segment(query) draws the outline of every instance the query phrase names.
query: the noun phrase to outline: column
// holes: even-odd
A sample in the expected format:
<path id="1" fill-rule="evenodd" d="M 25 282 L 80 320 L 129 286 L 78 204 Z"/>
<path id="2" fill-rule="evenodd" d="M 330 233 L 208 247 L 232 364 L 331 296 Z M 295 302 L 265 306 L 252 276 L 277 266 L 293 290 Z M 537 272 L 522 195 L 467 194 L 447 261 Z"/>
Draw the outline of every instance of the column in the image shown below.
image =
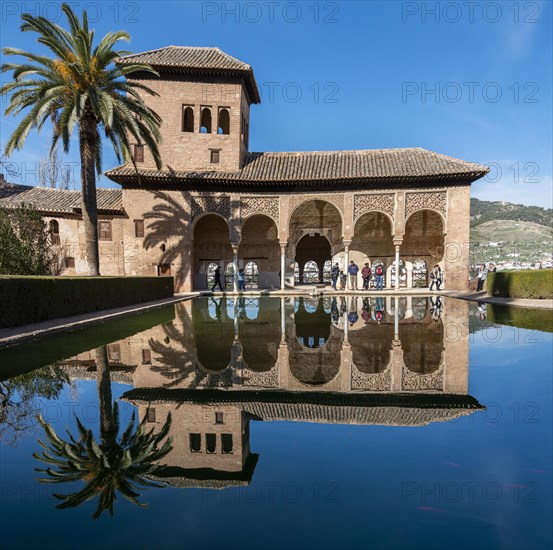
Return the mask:
<path id="1" fill-rule="evenodd" d="M 399 339 L 399 299 L 396 297 L 394 297 L 394 339 L 397 340 Z"/>
<path id="2" fill-rule="evenodd" d="M 345 248 L 344 261 L 345 264 L 344 268 L 344 272 L 346 275 L 346 290 L 350 289 L 349 275 L 348 271 L 349 263 L 349 247 L 350 241 L 344 241 L 344 250 Z"/>
<path id="3" fill-rule="evenodd" d="M 233 288 L 234 292 L 238 292 L 238 245 L 232 245 L 233 255 L 233 273 L 234 271 L 233 280 Z"/>
<path id="4" fill-rule="evenodd" d="M 281 290 L 285 290 L 286 263 L 286 248 L 287 244 L 285 243 L 280 243 L 281 256 L 280 267 L 280 286 Z"/>
<path id="5" fill-rule="evenodd" d="M 281 341 L 284 342 L 285 340 L 286 324 L 285 299 L 283 296 L 280 300 L 281 314 Z"/>
<path id="6" fill-rule="evenodd" d="M 395 247 L 395 268 L 396 272 L 395 285 L 395 290 L 397 291 L 399 290 L 400 278 L 400 259 L 399 255 L 400 251 L 400 246 L 396 244 Z"/>

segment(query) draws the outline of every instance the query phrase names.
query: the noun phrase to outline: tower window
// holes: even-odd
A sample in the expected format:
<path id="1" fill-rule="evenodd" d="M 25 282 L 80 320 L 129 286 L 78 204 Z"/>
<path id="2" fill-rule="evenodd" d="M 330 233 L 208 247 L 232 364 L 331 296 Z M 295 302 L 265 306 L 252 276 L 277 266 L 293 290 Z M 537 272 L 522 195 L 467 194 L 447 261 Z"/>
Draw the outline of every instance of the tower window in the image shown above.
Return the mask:
<path id="1" fill-rule="evenodd" d="M 226 108 L 220 108 L 218 115 L 218 128 L 217 133 L 219 134 L 226 135 L 230 134 L 230 119 L 229 110 Z"/>
<path id="2" fill-rule="evenodd" d="M 200 133 L 211 133 L 212 129 L 212 122 L 211 109 L 208 107 L 202 107 L 201 110 L 200 129 Z"/>
<path id="3" fill-rule="evenodd" d="M 134 147 L 134 158 L 135 162 L 144 162 L 144 146 L 139 144 L 135 144 Z"/>
<path id="4" fill-rule="evenodd" d="M 194 109 L 190 106 L 183 106 L 182 131 L 187 132 L 194 133 Z"/>
<path id="5" fill-rule="evenodd" d="M 222 434 L 221 435 L 221 443 L 222 453 L 225 454 L 229 454 L 233 452 L 233 435 L 224 433 Z"/>
<path id="6" fill-rule="evenodd" d="M 201 434 L 199 433 L 190 433 L 189 436 L 190 444 L 190 448 L 191 452 L 196 453 L 201 452 Z"/>
<path id="7" fill-rule="evenodd" d="M 211 454 L 216 452 L 216 434 L 212 433 L 208 433 L 205 435 L 206 443 L 206 452 Z"/>
<path id="8" fill-rule="evenodd" d="M 146 348 L 144 349 L 142 349 L 142 363 L 145 364 L 151 364 L 151 350 Z"/>
<path id="9" fill-rule="evenodd" d="M 218 424 L 223 424 L 224 422 L 224 413 L 222 412 L 216 412 L 215 415 L 215 423 Z"/>
<path id="10" fill-rule="evenodd" d="M 213 163 L 219 163 L 220 159 L 220 150 L 217 150 L 214 149 L 210 150 L 210 162 Z"/>

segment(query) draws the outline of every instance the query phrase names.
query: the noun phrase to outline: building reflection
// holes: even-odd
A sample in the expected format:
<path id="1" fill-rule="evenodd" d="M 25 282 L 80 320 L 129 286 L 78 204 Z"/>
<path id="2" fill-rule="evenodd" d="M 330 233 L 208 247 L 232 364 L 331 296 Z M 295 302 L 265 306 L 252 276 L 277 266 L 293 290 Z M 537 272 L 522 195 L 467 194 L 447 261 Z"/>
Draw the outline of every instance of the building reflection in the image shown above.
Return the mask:
<path id="1" fill-rule="evenodd" d="M 140 418 L 146 416 L 153 427 L 163 425 L 169 412 L 173 415 L 173 449 L 166 459 L 168 465 L 157 478 L 176 486 L 220 488 L 250 482 L 258 457 L 250 449 L 250 421 L 286 421 L 403 426 L 423 426 L 433 422 L 449 421 L 483 408 L 468 392 L 468 302 L 450 299 L 445 306 L 441 299 L 406 297 L 273 298 L 269 297 L 202 298 L 177 304 L 175 320 L 108 346 L 110 361 L 122 371 L 133 388 L 122 397 L 138 407 Z M 73 365 L 86 365 L 87 353 L 73 359 Z"/>

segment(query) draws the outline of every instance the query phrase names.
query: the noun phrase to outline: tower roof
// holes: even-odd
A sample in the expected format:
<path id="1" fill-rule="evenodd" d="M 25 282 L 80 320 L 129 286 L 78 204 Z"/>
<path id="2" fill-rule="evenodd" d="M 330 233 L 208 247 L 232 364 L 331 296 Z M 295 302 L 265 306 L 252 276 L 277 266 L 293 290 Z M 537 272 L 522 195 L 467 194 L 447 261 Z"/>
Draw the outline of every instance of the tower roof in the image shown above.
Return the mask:
<path id="1" fill-rule="evenodd" d="M 251 65 L 243 62 L 215 47 L 169 46 L 161 48 L 129 55 L 119 58 L 117 64 L 147 63 L 161 73 L 171 73 L 214 76 L 218 75 L 239 77 L 243 78 L 251 102 L 257 104 L 261 101 L 260 96 Z"/>

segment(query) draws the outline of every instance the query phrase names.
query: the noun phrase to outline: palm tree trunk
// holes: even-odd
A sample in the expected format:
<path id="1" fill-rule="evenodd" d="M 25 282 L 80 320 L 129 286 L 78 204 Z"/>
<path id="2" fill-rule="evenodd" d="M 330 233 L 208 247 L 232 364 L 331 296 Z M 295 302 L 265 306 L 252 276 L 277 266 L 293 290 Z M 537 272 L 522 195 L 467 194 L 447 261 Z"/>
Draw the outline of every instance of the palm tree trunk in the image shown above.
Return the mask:
<path id="1" fill-rule="evenodd" d="M 95 350 L 96 368 L 96 378 L 99 404 L 100 422 L 101 438 L 103 442 L 108 441 L 113 437 L 114 427 L 114 422 L 112 406 L 111 382 L 107 350 L 106 346 L 101 346 Z"/>
<path id="2" fill-rule="evenodd" d="M 99 262 L 98 235 L 96 190 L 96 179 L 95 164 L 97 143 L 96 139 L 97 127 L 97 120 L 92 116 L 84 114 L 81 119 L 79 127 L 80 152 L 81 160 L 81 197 L 83 221 L 85 233 L 85 239 L 86 255 L 89 268 L 89 275 L 96 276 L 100 275 Z"/>

